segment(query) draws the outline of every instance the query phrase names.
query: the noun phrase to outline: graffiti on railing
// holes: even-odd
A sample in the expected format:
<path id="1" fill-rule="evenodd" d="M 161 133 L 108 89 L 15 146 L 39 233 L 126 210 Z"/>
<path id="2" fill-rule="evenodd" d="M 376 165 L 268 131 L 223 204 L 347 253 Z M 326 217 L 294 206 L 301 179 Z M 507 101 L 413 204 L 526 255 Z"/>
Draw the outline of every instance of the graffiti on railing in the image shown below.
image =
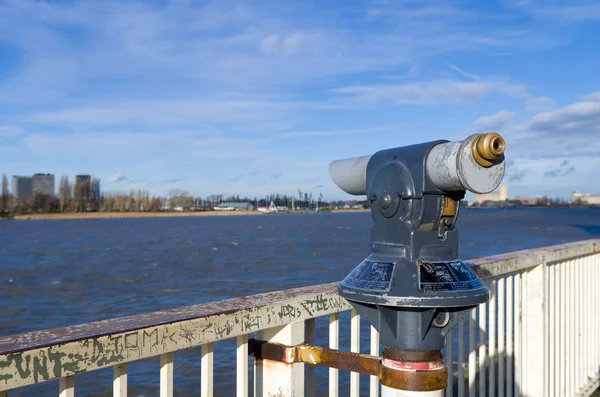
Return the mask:
<path id="1" fill-rule="evenodd" d="M 67 333 L 73 337 L 65 343 L 6 354 L 0 354 L 0 390 L 41 382 L 99 368 L 150 357 L 165 353 L 192 347 L 290 323 L 345 310 L 350 310 L 350 306 L 345 300 L 333 292 L 304 295 L 302 299 L 290 299 L 268 305 L 241 309 L 235 312 L 191 319 L 105 335 L 76 340 L 71 331 Z M 85 328 L 93 325 L 69 327 L 85 333 Z M 45 337 L 52 339 L 52 331 L 44 331 Z M 57 333 L 54 339 L 58 340 L 62 337 Z M 128 325 L 133 322 L 129 318 Z M 6 345 L 0 342 L 0 347 Z"/>

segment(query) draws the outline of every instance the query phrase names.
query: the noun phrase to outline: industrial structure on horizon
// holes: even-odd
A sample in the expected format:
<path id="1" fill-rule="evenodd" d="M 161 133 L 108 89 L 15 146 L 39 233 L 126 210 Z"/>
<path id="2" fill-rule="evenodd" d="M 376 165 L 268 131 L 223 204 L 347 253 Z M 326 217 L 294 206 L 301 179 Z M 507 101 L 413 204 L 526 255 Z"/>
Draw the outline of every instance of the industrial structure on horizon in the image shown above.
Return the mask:
<path id="1" fill-rule="evenodd" d="M 583 204 L 590 205 L 600 205 L 600 195 L 593 195 L 589 193 L 582 193 L 575 191 L 574 191 L 571 196 L 571 203 Z"/>
<path id="2" fill-rule="evenodd" d="M 531 206 L 550 205 L 558 201 L 565 203 L 567 202 L 564 200 L 553 199 L 546 196 L 523 197 L 517 196 L 513 199 L 509 199 L 508 194 L 508 189 L 506 185 L 502 185 L 498 190 L 487 194 L 475 194 L 473 202 L 469 205 L 483 207 L 497 207 L 520 206 Z M 570 205 L 596 206 L 600 205 L 600 195 L 593 195 L 589 193 L 582 193 L 575 191 L 571 194 Z"/>
<path id="3" fill-rule="evenodd" d="M 504 201 L 508 200 L 508 189 L 506 185 L 501 185 L 498 191 L 493 192 L 485 194 L 474 194 L 474 202 L 478 204 L 483 203 L 487 201 Z"/>

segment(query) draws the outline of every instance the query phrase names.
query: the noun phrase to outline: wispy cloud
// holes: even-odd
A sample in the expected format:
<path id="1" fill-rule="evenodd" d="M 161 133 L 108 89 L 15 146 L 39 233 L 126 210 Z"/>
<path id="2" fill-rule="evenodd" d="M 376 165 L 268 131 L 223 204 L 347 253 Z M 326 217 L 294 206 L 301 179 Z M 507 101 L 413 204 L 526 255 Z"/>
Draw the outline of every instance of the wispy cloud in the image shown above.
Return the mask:
<path id="1" fill-rule="evenodd" d="M 480 80 L 481 78 L 480 76 L 467 72 L 459 67 L 451 63 L 447 63 L 448 67 L 449 67 L 455 71 L 460 75 L 469 79 L 476 81 Z"/>
<path id="2" fill-rule="evenodd" d="M 125 181 L 128 181 L 128 178 L 120 172 L 109 177 L 106 182 L 108 184 L 112 184 Z"/>
<path id="3" fill-rule="evenodd" d="M 168 178 L 170 179 L 166 179 L 161 182 L 163 184 L 174 184 L 185 181 L 185 178 Z"/>
<path id="4" fill-rule="evenodd" d="M 527 97 L 527 89 L 522 85 L 491 81 L 464 82 L 460 81 L 442 80 L 413 84 L 381 85 L 368 85 L 350 86 L 337 89 L 335 92 L 349 99 L 362 102 L 379 102 L 384 101 L 399 104 L 426 105 L 441 104 L 464 104 L 473 103 L 493 94 L 497 94 L 515 97 Z"/>
<path id="5" fill-rule="evenodd" d="M 572 173 L 576 170 L 575 166 L 569 166 L 570 162 L 569 160 L 565 160 L 561 162 L 560 166 L 554 169 L 548 171 L 544 173 L 544 176 L 550 178 L 564 177 Z"/>
<path id="6" fill-rule="evenodd" d="M 529 170 L 525 168 L 520 168 L 522 169 L 516 169 L 515 171 L 511 172 L 508 173 L 508 181 L 511 182 L 519 182 L 521 181 L 529 174 Z"/>
<path id="7" fill-rule="evenodd" d="M 241 180 L 244 176 L 245 175 L 241 173 L 239 174 L 234 177 L 230 179 L 230 182 L 236 182 Z"/>

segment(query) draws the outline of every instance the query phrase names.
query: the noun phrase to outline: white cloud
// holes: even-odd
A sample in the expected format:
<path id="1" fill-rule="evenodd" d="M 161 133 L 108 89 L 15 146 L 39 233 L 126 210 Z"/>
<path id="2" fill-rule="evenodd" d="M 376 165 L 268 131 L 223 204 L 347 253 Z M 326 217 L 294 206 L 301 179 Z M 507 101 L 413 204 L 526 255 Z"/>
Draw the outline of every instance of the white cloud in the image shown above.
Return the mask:
<path id="1" fill-rule="evenodd" d="M 113 175 L 108 178 L 106 183 L 108 184 L 112 184 L 120 182 L 127 181 L 128 179 L 126 176 L 121 173 L 118 173 Z"/>
<path id="2" fill-rule="evenodd" d="M 489 116 L 485 116 L 478 119 L 473 123 L 477 126 L 479 132 L 488 131 L 497 131 L 502 129 L 508 125 L 512 120 L 515 113 L 503 110 L 493 115 Z"/>
<path id="3" fill-rule="evenodd" d="M 526 88 L 522 85 L 491 81 L 466 82 L 447 80 L 441 80 L 415 84 L 349 86 L 337 89 L 335 92 L 353 100 L 368 102 L 389 101 L 398 104 L 416 104 L 420 105 L 439 104 L 463 104 L 472 103 L 492 94 L 500 94 L 515 97 L 527 97 Z"/>
<path id="4" fill-rule="evenodd" d="M 283 43 L 283 50 L 287 53 L 296 53 L 302 43 L 302 42 L 306 40 L 307 36 L 306 34 L 300 32 L 296 32 L 285 39 Z"/>
<path id="5" fill-rule="evenodd" d="M 585 101 L 594 102 L 600 102 L 600 91 L 596 92 L 594 92 L 590 94 L 585 95 L 581 98 Z"/>
<path id="6" fill-rule="evenodd" d="M 270 35 L 266 37 L 260 42 L 260 48 L 261 52 L 268 54 L 271 54 L 277 51 L 279 44 L 279 39 L 277 35 Z"/>
<path id="7" fill-rule="evenodd" d="M 291 54 L 297 53 L 300 49 L 302 45 L 306 43 L 310 38 L 308 34 L 301 32 L 296 32 L 285 37 L 280 37 L 275 34 L 271 34 L 260 41 L 260 51 L 266 54 L 274 54 L 278 53 Z"/>
<path id="8" fill-rule="evenodd" d="M 527 122 L 517 127 L 515 136 L 513 138 L 514 146 L 531 156 L 547 158 L 565 157 L 568 159 L 597 157 L 600 152 L 600 128 L 600 96 L 594 93 L 583 97 L 581 101 L 550 111 L 538 113 Z"/>
<path id="9" fill-rule="evenodd" d="M 597 136 L 594 132 L 600 130 L 600 101 L 591 101 L 589 96 L 586 100 L 551 111 L 540 113 L 532 118 L 526 127 L 528 131 L 541 132 L 547 135 L 560 136 L 568 132 L 570 136 L 574 135 L 582 135 L 590 137 Z"/>
<path id="10" fill-rule="evenodd" d="M 185 181 L 185 178 L 178 177 L 180 178 L 172 178 L 166 179 L 161 182 L 164 184 L 174 184 Z"/>
<path id="11" fill-rule="evenodd" d="M 462 76 L 475 81 L 480 80 L 480 76 L 467 72 L 459 67 L 451 63 L 447 63 L 448 66 Z"/>

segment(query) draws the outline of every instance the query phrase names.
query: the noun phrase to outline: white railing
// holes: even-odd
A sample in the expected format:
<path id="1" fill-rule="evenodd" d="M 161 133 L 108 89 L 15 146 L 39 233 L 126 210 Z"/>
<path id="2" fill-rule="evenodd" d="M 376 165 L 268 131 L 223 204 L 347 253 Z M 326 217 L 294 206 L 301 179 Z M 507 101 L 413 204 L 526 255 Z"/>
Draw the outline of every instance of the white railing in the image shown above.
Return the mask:
<path id="1" fill-rule="evenodd" d="M 478 274 L 487 281 L 493 293 L 492 299 L 478 308 L 451 333 L 445 352 L 450 375 L 446 396 L 589 396 L 600 384 L 600 239 L 500 255 L 470 262 Z M 75 375 L 106 367 L 113 367 L 113 396 L 127 397 L 128 362 L 160 356 L 160 397 L 173 396 L 174 352 L 201 346 L 201 381 L 197 384 L 202 397 L 213 396 L 214 342 L 236 337 L 236 396 L 249 395 L 248 337 L 292 346 L 303 343 L 315 344 L 315 317 L 329 317 L 329 348 L 339 349 L 340 312 L 350 311 L 350 351 L 360 352 L 360 317 L 343 298 L 336 294 L 336 283 L 270 293 L 182 308 L 0 338 L 0 397 L 7 397 L 10 390 L 37 383 L 59 379 L 59 396 L 75 396 Z M 311 396 L 327 394 L 325 390 L 316 390 L 314 366 L 300 363 L 285 363 L 256 359 L 254 366 L 253 392 L 255 396 Z M 338 369 L 329 368 L 329 396 L 339 396 Z M 361 391 L 359 374 L 350 373 L 350 397 L 358 396 Z M 370 328 L 370 355 L 379 355 L 379 340 L 377 332 Z M 376 377 L 371 377 L 367 390 L 370 396 L 379 396 L 379 387 Z"/>

